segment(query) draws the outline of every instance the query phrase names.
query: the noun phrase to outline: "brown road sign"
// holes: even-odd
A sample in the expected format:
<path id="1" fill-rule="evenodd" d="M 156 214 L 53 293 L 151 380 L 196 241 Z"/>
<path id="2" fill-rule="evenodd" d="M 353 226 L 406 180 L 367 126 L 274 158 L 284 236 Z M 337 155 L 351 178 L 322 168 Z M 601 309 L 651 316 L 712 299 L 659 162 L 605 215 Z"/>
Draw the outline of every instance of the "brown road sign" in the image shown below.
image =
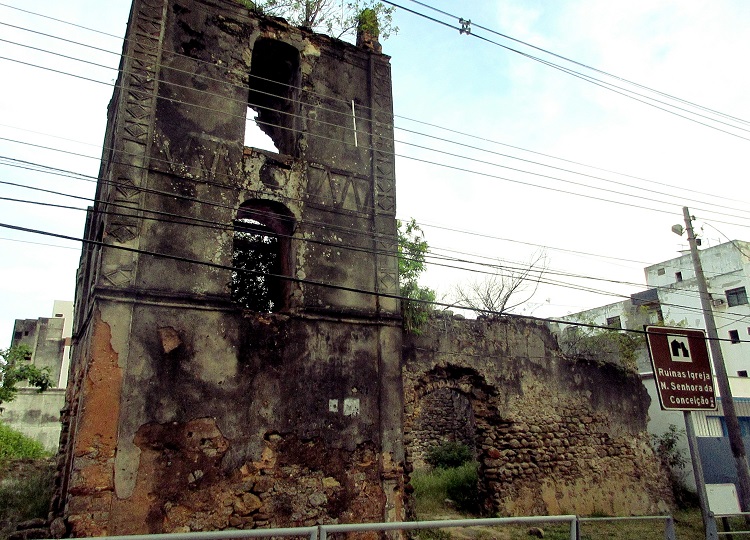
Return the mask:
<path id="1" fill-rule="evenodd" d="M 704 330 L 653 326 L 646 326 L 648 347 L 652 362 L 656 385 L 662 410 L 716 410 L 716 403 L 711 364 L 708 353 Z"/>

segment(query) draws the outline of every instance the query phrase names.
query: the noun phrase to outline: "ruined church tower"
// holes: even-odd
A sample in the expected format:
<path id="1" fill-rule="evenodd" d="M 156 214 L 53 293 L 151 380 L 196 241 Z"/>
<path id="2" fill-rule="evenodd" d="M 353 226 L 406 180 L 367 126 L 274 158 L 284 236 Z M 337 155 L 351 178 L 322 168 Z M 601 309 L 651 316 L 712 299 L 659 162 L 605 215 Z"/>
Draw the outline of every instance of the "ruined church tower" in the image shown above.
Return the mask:
<path id="1" fill-rule="evenodd" d="M 403 512 L 401 332 L 396 252 L 395 191 L 390 65 L 375 42 L 359 47 L 253 14 L 235 0 L 133 0 L 117 83 L 111 100 L 95 205 L 89 211 L 76 294 L 75 348 L 61 443 L 60 478 L 54 511 L 66 518 L 71 536 L 140 534 L 403 519 Z M 257 125 L 274 142 L 276 152 L 245 147 L 246 132 Z"/>

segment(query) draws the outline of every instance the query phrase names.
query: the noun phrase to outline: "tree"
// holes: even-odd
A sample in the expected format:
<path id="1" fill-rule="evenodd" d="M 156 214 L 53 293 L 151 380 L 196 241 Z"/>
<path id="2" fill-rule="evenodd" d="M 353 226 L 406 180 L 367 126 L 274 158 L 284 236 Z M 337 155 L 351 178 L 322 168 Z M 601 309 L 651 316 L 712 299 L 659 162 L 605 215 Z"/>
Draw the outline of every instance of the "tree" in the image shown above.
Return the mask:
<path id="1" fill-rule="evenodd" d="M 304 26 L 340 39 L 346 36 L 354 35 L 358 26 L 362 25 L 363 29 L 376 37 L 387 39 L 391 33 L 396 33 L 399 29 L 392 24 L 392 17 L 395 9 L 375 0 L 350 0 L 346 2 L 341 0 L 238 0 L 249 9 L 268 15 L 282 17 L 295 26 Z"/>
<path id="2" fill-rule="evenodd" d="M 570 358 L 582 359 L 594 362 L 618 365 L 628 370 L 637 372 L 638 355 L 645 349 L 645 338 L 640 334 L 620 331 L 616 329 L 595 328 L 584 326 L 567 326 L 562 332 L 559 338 L 559 344 L 563 353 Z M 589 321 L 584 321 L 588 324 L 594 324 Z"/>
<path id="3" fill-rule="evenodd" d="M 510 267 L 499 264 L 495 266 L 495 273 L 478 280 L 471 281 L 462 286 L 456 286 L 454 292 L 454 302 L 479 314 L 492 317 L 497 317 L 516 308 L 530 300 L 536 292 L 543 275 L 547 267 L 547 260 L 546 255 L 542 250 L 534 254 L 527 264 L 521 267 Z"/>
<path id="4" fill-rule="evenodd" d="M 26 345 L 21 345 L 0 351 L 0 404 L 11 401 L 16 398 L 18 384 L 25 380 L 31 386 L 38 388 L 40 393 L 53 385 L 50 377 L 49 368 L 40 368 L 30 363 L 32 351 Z"/>
<path id="5" fill-rule="evenodd" d="M 232 300 L 246 309 L 266 313 L 277 311 L 283 306 L 283 289 L 278 276 L 282 274 L 281 257 L 278 236 L 269 228 L 256 220 L 245 218 L 241 218 L 235 221 L 235 227 L 232 264 L 234 269 L 230 286 Z"/>
<path id="6" fill-rule="evenodd" d="M 402 299 L 402 314 L 404 327 L 409 333 L 421 334 L 421 328 L 426 322 L 432 309 L 431 303 L 435 301 L 435 292 L 431 289 L 419 285 L 418 278 L 426 268 L 425 257 L 428 250 L 428 244 L 421 229 L 414 219 L 406 222 L 397 219 L 398 235 L 398 262 L 400 295 L 408 300 Z"/>

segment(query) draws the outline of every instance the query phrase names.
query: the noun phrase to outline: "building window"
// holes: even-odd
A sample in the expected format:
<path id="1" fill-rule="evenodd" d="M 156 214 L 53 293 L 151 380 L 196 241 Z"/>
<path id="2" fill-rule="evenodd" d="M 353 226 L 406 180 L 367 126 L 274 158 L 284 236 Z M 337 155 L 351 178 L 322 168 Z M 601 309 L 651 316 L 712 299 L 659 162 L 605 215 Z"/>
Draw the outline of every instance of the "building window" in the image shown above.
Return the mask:
<path id="1" fill-rule="evenodd" d="M 610 317 L 606 318 L 606 326 L 610 327 L 611 328 L 621 329 L 622 327 L 621 320 L 619 316 L 613 316 L 615 317 Z"/>
<path id="2" fill-rule="evenodd" d="M 677 282 L 679 282 L 683 281 L 683 279 L 682 272 L 676 272 L 675 274 L 675 278 Z"/>
<path id="3" fill-rule="evenodd" d="M 737 372 L 738 377 L 742 377 L 747 378 L 748 376 L 748 371 L 746 370 L 741 370 Z"/>
<path id="4" fill-rule="evenodd" d="M 750 417 L 744 416 L 738 416 L 738 420 L 742 436 L 745 437 L 750 435 Z M 724 437 L 728 437 L 728 431 L 726 421 L 724 416 L 718 418 L 720 419 L 722 431 Z"/>
<path id="5" fill-rule="evenodd" d="M 662 276 L 660 275 L 665 275 L 665 268 L 659 268 L 657 271 L 657 275 Z"/>
<path id="6" fill-rule="evenodd" d="M 748 304 L 748 299 L 745 287 L 744 286 L 738 288 L 727 290 L 725 292 L 727 298 L 727 302 L 729 307 L 745 304 Z"/>
<path id="7" fill-rule="evenodd" d="M 740 343 L 739 333 L 738 330 L 729 330 L 729 337 L 731 341 L 731 343 Z"/>
<path id="8" fill-rule="evenodd" d="M 233 269 L 230 287 L 232 300 L 246 309 L 265 313 L 279 311 L 285 309 L 290 288 L 289 281 L 281 277 L 291 275 L 291 238 L 294 228 L 294 218 L 284 205 L 271 201 L 254 200 L 243 204 L 238 211 L 234 226 L 233 256 L 232 261 Z"/>
<path id="9" fill-rule="evenodd" d="M 299 51 L 287 43 L 271 39 L 261 38 L 254 43 L 251 60 L 251 67 L 249 75 L 248 114 L 246 122 L 245 145 L 253 145 L 257 137 L 258 128 L 264 134 L 271 139 L 271 149 L 283 154 L 296 156 L 296 143 L 299 131 L 297 86 L 299 86 Z"/>

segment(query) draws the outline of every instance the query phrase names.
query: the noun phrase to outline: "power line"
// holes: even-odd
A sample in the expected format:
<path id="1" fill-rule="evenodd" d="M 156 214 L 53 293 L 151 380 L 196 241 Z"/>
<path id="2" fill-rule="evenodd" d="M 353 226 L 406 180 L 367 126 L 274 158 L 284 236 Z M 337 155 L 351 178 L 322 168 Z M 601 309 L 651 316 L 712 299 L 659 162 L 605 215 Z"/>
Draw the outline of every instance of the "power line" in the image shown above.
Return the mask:
<path id="1" fill-rule="evenodd" d="M 447 27 L 497 46 L 571 75 L 639 102 L 685 119 L 744 140 L 750 140 L 749 138 L 681 114 L 677 112 L 637 98 L 638 96 L 699 117 L 705 118 L 717 123 L 722 124 L 737 130 L 750 132 L 750 130 L 695 112 L 662 101 L 658 99 L 640 94 L 638 92 L 620 87 L 612 83 L 608 83 L 595 78 L 532 55 L 502 44 L 496 41 L 466 30 L 463 26 L 458 27 L 395 3 L 389 0 L 382 0 L 390 5 Z M 462 21 L 460 17 L 450 16 Z M 743 124 L 747 121 L 739 119 Z"/>
<path id="2" fill-rule="evenodd" d="M 584 194 L 553 187 L 540 185 L 512 178 L 437 162 L 425 159 L 399 154 L 395 152 L 386 152 L 397 157 L 456 171 L 468 173 L 479 176 L 503 181 L 524 186 L 576 196 L 587 199 L 610 203 L 640 209 L 669 214 L 673 214 L 672 211 L 631 203 Z M 99 160 L 99 157 L 87 155 L 42 145 L 35 144 L 4 137 L 0 137 L 0 140 L 21 144 L 43 149 Z M 747 225 L 719 220 L 714 220 L 715 222 L 745 227 L 750 227 Z M 307 133 L 308 135 L 317 136 L 344 144 L 352 144 L 316 134 Z M 726 215 L 720 212 L 697 208 L 702 211 L 720 215 Z M 283 129 L 293 130 L 291 128 L 274 124 L 268 124 Z M 167 163 L 167 161 L 152 157 L 149 159 Z M 550 177 L 562 182 L 576 183 L 562 179 Z M 677 206 L 677 203 L 660 202 L 662 203 Z M 602 188 L 595 188 L 605 191 L 612 191 Z M 201 106 L 190 104 L 195 107 L 206 108 Z M 743 219 L 738 216 L 730 215 L 728 216 Z"/>
<path id="3" fill-rule="evenodd" d="M 447 139 L 428 134 L 417 132 L 416 131 L 398 127 L 391 124 L 381 124 L 387 127 L 396 129 L 450 143 L 469 148 L 483 152 L 486 152 L 508 158 L 522 161 L 545 167 L 556 169 L 561 171 L 584 176 L 628 187 L 632 187 L 630 184 L 600 177 L 581 172 L 566 169 L 543 163 L 525 159 L 514 156 L 499 153 L 489 150 L 470 145 L 468 145 Z M 449 154 L 455 157 L 477 161 L 481 163 L 487 163 L 491 165 L 506 168 L 527 174 L 530 174 L 555 179 L 559 181 L 564 181 L 558 178 L 544 175 L 530 171 L 508 167 L 494 163 L 479 160 L 456 154 Z M 685 198 L 683 197 L 684 200 L 691 202 L 698 202 L 701 204 L 709 204 L 713 206 L 741 211 L 741 209 L 713 203 L 708 203 L 704 200 L 697 201 L 696 199 Z M 306 103 L 299 100 L 290 99 L 286 96 L 271 93 L 267 92 L 257 91 L 256 92 L 278 98 L 286 99 L 299 104 Z M 317 107 L 330 112 L 348 117 L 348 112 L 344 112 L 334 109 L 330 109 L 317 105 Z M 250 77 L 256 78 L 282 86 L 291 87 L 290 85 L 279 83 L 275 81 L 257 76 L 249 73 Z M 410 143 L 396 140 L 395 142 L 414 146 L 431 151 L 439 152 L 439 150 Z M 62 38 L 58 38 L 49 34 L 39 33 L 42 35 L 64 40 L 68 42 L 83 46 L 90 46 L 85 44 Z M 339 127 L 345 130 L 352 130 L 352 128 L 347 125 L 341 125 L 333 123 L 325 123 L 323 124 Z M 645 191 L 669 196 L 669 194 L 648 188 L 636 188 Z M 260 106 L 262 108 L 271 110 L 295 117 L 299 117 L 299 115 L 295 115 L 286 111 L 282 111 Z M 181 56 L 198 63 L 208 63 L 185 55 L 177 54 L 177 56 Z M 208 79 L 208 80 L 217 81 L 219 80 L 203 74 L 194 74 L 196 76 Z M 660 185 L 664 185 L 682 191 L 687 191 L 681 187 L 660 183 Z M 167 81 L 159 81 L 165 84 L 171 84 L 177 86 L 177 87 L 188 88 L 183 85 L 177 85 L 174 83 Z M 713 196 L 713 195 L 694 190 L 686 190 L 698 193 L 705 196 L 706 195 Z M 604 188 L 594 186 L 590 186 L 597 190 L 611 191 Z M 325 96 L 313 92 L 312 95 L 318 95 L 327 99 L 331 99 L 331 96 Z M 26 28 L 13 26 L 17 28 L 35 33 L 37 32 Z M 116 68 L 114 68 L 100 64 L 93 64 L 98 66 L 116 70 Z M 112 51 L 108 51 L 104 49 L 94 48 L 98 50 L 103 50 L 112 54 L 119 54 Z M 38 50 L 52 54 L 60 54 L 53 52 L 34 48 Z M 625 193 L 622 195 L 633 197 L 639 197 L 636 195 Z M 170 68 L 170 69 L 182 72 L 188 73 L 187 71 L 174 68 Z M 344 103 L 344 100 L 338 98 L 334 98 L 334 101 L 339 101 Z M 724 197 L 718 197 L 723 199 L 732 200 Z M 374 121 L 365 118 L 364 121 Z M 547 156 L 556 159 L 560 159 L 553 156 Z M 434 126 L 442 129 L 446 129 L 439 126 Z M 493 141 L 489 141 L 498 144 L 503 144 Z M 86 62 L 85 60 L 75 59 L 84 62 Z M 44 66 L 37 66 L 43 69 L 44 69 Z M 22 44 L 17 44 L 21 46 L 27 46 Z M 364 106 L 365 109 L 369 109 L 369 107 Z M 208 95 L 214 95 L 208 92 L 207 91 Z M 321 121 L 317 120 L 313 120 L 320 123 Z M 191 86 L 190 89 L 196 91 Z M 204 92 L 206 91 L 196 90 L 200 92 Z M 613 173 L 617 175 L 622 173 Z M 232 85 L 238 87 L 240 85 Z M 417 119 L 413 121 L 419 122 Z M 638 177 L 630 177 L 634 179 Z M 621 192 L 613 192 L 617 194 Z M 529 151 L 524 149 L 520 150 Z M 579 165 L 588 166 L 583 164 Z M 378 124 L 382 123 L 376 122 Z"/>
<path id="4" fill-rule="evenodd" d="M 151 217 L 138 216 L 105 210 L 97 210 L 99 214 L 158 221 L 180 225 L 194 226 L 231 231 L 235 230 L 234 225 L 222 225 L 210 220 L 168 212 L 141 208 L 140 211 L 152 215 Z M 432 266 L 438 266 L 487 275 L 495 275 L 498 270 L 507 271 L 526 270 L 528 267 L 510 265 L 490 264 L 437 256 L 428 252 L 426 263 Z M 537 278 L 528 278 L 529 281 L 555 286 L 597 293 L 611 296 L 613 293 L 560 281 L 554 281 L 550 279 L 542 280 L 542 275 L 547 274 L 598 281 L 617 282 L 611 280 L 556 271 L 544 268 L 538 270 L 531 268 L 531 274 L 537 274 Z M 412 260 L 397 252 L 380 249 L 372 249 L 284 234 L 275 235 L 303 242 L 370 254 L 392 256 Z M 86 208 L 7 197 L 0 197 L 0 200 L 32 204 L 71 210 L 86 211 Z M 24 185 L 0 180 L 0 184 L 24 187 L 37 191 L 89 201 L 89 198 Z M 492 270 L 477 270 L 436 261 L 440 260 L 486 267 Z M 132 210 L 129 206 L 97 200 L 93 200 L 97 204 Z M 171 197 L 175 195 L 151 190 L 151 192 Z M 376 235 L 359 232 L 370 240 Z M 267 214 L 266 212 L 258 211 L 253 214 Z M 323 228 L 331 228 L 324 224 Z M 193 200 L 186 197 L 181 197 L 189 200 Z"/>
<path id="5" fill-rule="evenodd" d="M 40 230 L 0 223 L 0 227 L 24 232 L 80 242 L 86 244 L 125 251 L 138 254 L 204 266 L 212 268 L 265 276 L 288 281 L 304 285 L 308 285 L 378 297 L 413 302 L 421 304 L 449 308 L 464 309 L 491 316 L 503 316 L 508 318 L 540 322 L 544 324 L 555 323 L 559 324 L 612 331 L 645 334 L 644 330 L 628 329 L 613 329 L 612 327 L 575 321 L 567 321 L 559 319 L 545 319 L 533 316 L 499 312 L 488 310 L 471 308 L 464 306 L 442 302 L 421 300 L 405 297 L 401 295 L 379 292 L 359 288 L 333 284 L 279 274 L 275 274 L 236 267 L 174 255 L 145 250 L 93 240 L 74 237 Z M 721 337 L 718 341 L 730 341 Z"/>
<path id="6" fill-rule="evenodd" d="M 450 169 L 525 186 L 554 191 L 560 193 L 577 196 L 610 203 L 623 205 L 658 212 L 671 212 L 647 206 L 583 194 L 559 188 L 550 187 L 503 176 L 486 173 L 469 169 L 405 155 L 399 154 L 394 151 L 392 155 L 403 158 Z M 617 191 L 610 189 L 589 185 L 574 181 L 530 171 L 509 167 L 486 161 L 451 153 L 441 152 L 444 154 L 479 163 L 509 169 L 513 171 L 549 179 L 564 183 L 596 190 L 637 199 L 644 199 L 641 196 Z M 170 101 L 188 106 L 208 110 L 212 112 L 222 112 L 205 106 L 173 99 Z M 750 219 L 750 217 L 746 218 L 732 214 L 695 207 L 698 210 L 740 219 Z M 345 140 L 341 141 L 315 133 L 305 132 L 309 135 L 335 141 L 350 146 L 354 144 Z M 76 75 L 24 62 L 20 63 L 49 70 L 59 73 L 79 77 Z M 298 131 L 286 126 L 264 122 L 259 122 L 269 126 L 292 131 Z M 270 109 L 276 112 L 293 116 L 301 117 L 300 116 L 276 109 Z M 661 201 L 655 200 L 656 203 L 671 205 L 676 204 L 665 201 Z M 347 129 L 352 129 L 347 127 L 324 122 L 326 124 Z M 438 152 L 438 150 L 420 146 L 420 148 Z M 21 142 L 6 138 L 0 138 L 1 139 L 16 142 Z M 93 80 L 86 77 L 82 77 L 86 80 Z M 159 81 L 163 83 L 172 84 L 165 81 Z M 206 92 L 201 90 L 194 90 L 198 92 Z M 397 143 L 401 143 L 401 141 L 393 140 Z M 18 61 L 13 59 L 8 59 L 12 61 Z M 742 226 L 750 226 L 750 225 L 739 225 Z"/>
<path id="7" fill-rule="evenodd" d="M 578 279 L 599 281 L 627 285 L 644 286 L 640 284 L 557 271 L 544 268 L 536 269 L 525 264 L 521 266 L 513 266 L 521 263 L 505 264 L 500 265 L 496 262 L 492 264 L 468 260 L 438 256 L 432 252 L 428 256 L 427 264 L 488 275 L 497 275 L 497 271 L 510 272 L 510 278 L 517 271 L 530 272 L 531 277 L 522 279 L 534 283 L 586 291 L 611 296 L 631 297 L 607 291 L 585 287 L 568 282 L 541 278 L 544 274 L 561 276 Z M 136 216 L 105 210 L 98 210 L 101 214 L 159 221 L 192 226 L 199 226 L 227 230 L 234 230 L 234 226 L 217 224 L 213 221 L 174 213 L 141 208 L 140 211 L 159 217 Z M 403 257 L 403 255 L 390 251 L 364 248 L 286 235 L 277 235 L 316 244 L 373 254 L 382 254 Z M 73 198 L 89 201 L 89 198 L 0 180 L 0 183 Z M 0 200 L 19 202 L 83 211 L 87 209 L 62 205 L 4 197 L 0 197 Z M 488 268 L 489 270 L 473 270 L 464 266 L 457 266 L 443 262 L 433 262 L 439 260 Z M 130 210 L 129 206 L 94 200 L 97 204 Z M 691 291 L 679 292 L 667 287 L 652 287 L 652 288 L 669 290 L 674 293 L 694 296 Z M 197 201 L 185 196 L 177 196 L 189 201 L 217 206 L 221 205 L 204 201 Z M 147 191 L 163 196 L 174 197 L 174 194 L 152 190 Z M 689 310 L 689 306 L 677 306 Z M 367 234 L 368 239 L 374 235 Z"/>
<path id="8" fill-rule="evenodd" d="M 471 25 L 499 36 L 521 44 L 582 67 L 604 75 L 644 89 L 666 97 L 709 112 L 734 120 L 750 125 L 750 121 L 721 112 L 658 90 L 649 87 L 591 66 L 553 52 L 547 49 L 542 48 L 489 28 L 480 25 L 470 21 Z M 434 11 L 438 12 L 452 18 L 462 21 L 463 19 L 422 2 L 418 0 L 409 0 L 415 3 Z"/>
<path id="9" fill-rule="evenodd" d="M 588 252 L 567 249 L 558 247 L 515 240 L 478 232 L 448 227 L 422 221 L 417 223 L 422 227 L 438 229 L 495 240 L 514 243 L 548 250 L 595 258 L 635 263 L 643 266 L 646 262 Z M 4 165 L 50 174 L 54 174 L 94 183 L 97 181 L 97 177 L 35 163 L 0 155 L 0 160 L 7 160 L 11 162 Z M 443 251 L 479 257 L 479 255 L 432 246 L 431 252 Z M 117 186 L 122 184 L 109 180 L 101 182 L 111 186 Z M 494 260 L 496 259 L 484 256 L 483 258 Z"/>

